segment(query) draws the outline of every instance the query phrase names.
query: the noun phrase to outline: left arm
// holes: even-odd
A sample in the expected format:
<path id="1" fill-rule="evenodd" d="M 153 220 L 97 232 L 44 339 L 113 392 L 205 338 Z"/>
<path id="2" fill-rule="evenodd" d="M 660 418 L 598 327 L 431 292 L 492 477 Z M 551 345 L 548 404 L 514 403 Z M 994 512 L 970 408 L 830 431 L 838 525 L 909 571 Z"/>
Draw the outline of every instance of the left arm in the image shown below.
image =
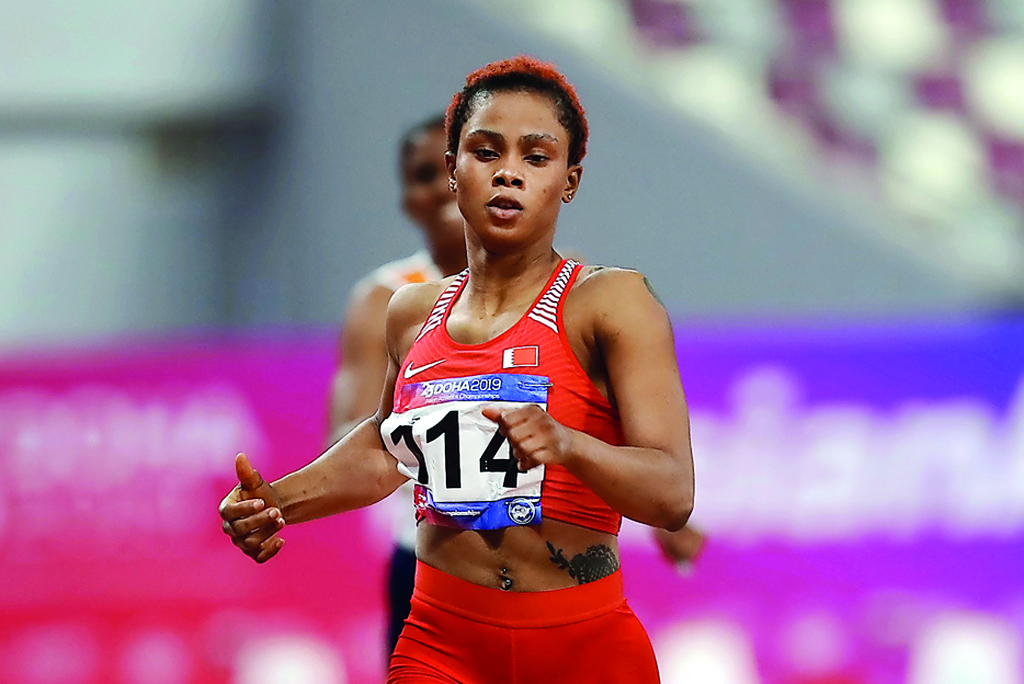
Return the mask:
<path id="1" fill-rule="evenodd" d="M 679 375 L 669 317 L 639 273 L 618 270 L 602 272 L 596 282 L 586 283 L 590 292 L 579 304 L 592 310 L 595 343 L 604 360 L 610 389 L 619 410 L 625 445 L 615 447 L 587 434 L 562 426 L 537 406 L 505 411 L 495 407 L 487 409 L 484 414 L 498 422 L 511 444 L 523 470 L 542 463 L 560 463 L 622 515 L 652 526 L 676 531 L 685 525 L 693 506 L 694 480 L 687 407 Z"/>

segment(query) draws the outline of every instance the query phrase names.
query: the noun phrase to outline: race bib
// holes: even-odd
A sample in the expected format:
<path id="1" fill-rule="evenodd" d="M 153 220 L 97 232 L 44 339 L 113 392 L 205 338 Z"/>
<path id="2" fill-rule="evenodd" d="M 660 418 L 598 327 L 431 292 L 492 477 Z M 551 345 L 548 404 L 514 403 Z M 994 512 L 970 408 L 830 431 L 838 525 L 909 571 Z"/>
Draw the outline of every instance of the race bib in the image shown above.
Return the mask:
<path id="1" fill-rule="evenodd" d="M 494 422 L 482 415 L 482 408 L 499 402 L 505 408 L 535 404 L 546 410 L 549 382 L 547 377 L 530 375 L 492 374 L 430 381 L 404 385 L 396 402 L 395 410 L 381 425 L 381 435 L 390 451 L 399 461 L 399 470 L 417 482 L 416 505 L 431 523 L 470 529 L 490 529 L 539 523 L 541 519 L 541 488 L 545 470 L 542 464 L 525 473 L 519 472 L 511 447 Z"/>

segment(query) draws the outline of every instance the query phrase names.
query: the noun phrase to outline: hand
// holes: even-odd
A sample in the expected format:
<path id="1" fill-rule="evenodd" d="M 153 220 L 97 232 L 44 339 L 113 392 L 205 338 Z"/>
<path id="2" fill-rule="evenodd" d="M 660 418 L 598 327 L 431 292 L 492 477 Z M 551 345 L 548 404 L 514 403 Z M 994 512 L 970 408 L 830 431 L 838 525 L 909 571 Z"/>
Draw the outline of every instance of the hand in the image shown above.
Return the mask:
<path id="1" fill-rule="evenodd" d="M 572 432 L 554 420 L 546 411 L 535 405 L 528 405 L 523 407 L 512 409 L 503 409 L 498 406 L 487 406 L 482 411 L 483 415 L 498 424 L 499 430 L 508 440 L 512 448 L 512 455 L 517 459 L 519 472 L 524 472 L 538 465 L 545 464 L 563 464 L 571 454 Z"/>
<path id="2" fill-rule="evenodd" d="M 677 531 L 672 532 L 659 528 L 655 528 L 654 535 L 664 556 L 669 561 L 685 568 L 690 566 L 696 559 L 704 547 L 705 537 L 703 533 L 688 525 Z"/>
<path id="3" fill-rule="evenodd" d="M 239 484 L 220 502 L 219 509 L 223 530 L 242 551 L 259 563 L 265 562 L 278 553 L 285 541 L 277 535 L 285 523 L 281 508 L 281 500 L 274 488 L 263 480 L 258 472 L 254 470 L 244 454 L 237 454 L 235 465 Z"/>

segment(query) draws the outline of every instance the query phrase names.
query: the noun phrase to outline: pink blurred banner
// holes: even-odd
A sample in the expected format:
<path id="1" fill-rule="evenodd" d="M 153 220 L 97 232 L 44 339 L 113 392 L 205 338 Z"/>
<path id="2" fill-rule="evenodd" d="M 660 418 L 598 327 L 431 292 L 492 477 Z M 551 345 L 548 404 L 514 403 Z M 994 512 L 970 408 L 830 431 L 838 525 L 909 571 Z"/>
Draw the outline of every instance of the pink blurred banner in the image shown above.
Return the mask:
<path id="1" fill-rule="evenodd" d="M 710 535 L 696 566 L 685 573 L 663 560 L 646 529 L 628 522 L 622 532 L 623 566 L 630 602 L 652 633 L 667 684 L 696 681 L 770 684 L 945 682 L 928 674 L 962 663 L 984 684 L 1020 684 L 1024 606 L 1024 323 L 1012 322 L 890 328 L 707 331 L 678 328 L 678 354 L 691 406 L 698 489 L 694 522 Z M 206 339 L 177 339 L 8 356 L 0 367 L 0 684 L 245 684 L 292 681 L 332 684 L 368 684 L 383 680 L 383 573 L 398 501 L 285 530 L 288 545 L 274 561 L 258 567 L 234 548 L 220 530 L 216 504 L 233 484 L 233 455 L 244 450 L 268 479 L 296 468 L 319 454 L 326 422 L 325 400 L 333 364 L 333 334 L 309 331 Z"/>
<path id="2" fill-rule="evenodd" d="M 288 551 L 266 566 L 257 566 L 235 549 L 221 531 L 216 505 L 233 484 L 233 457 L 244 450 L 269 478 L 299 466 L 319 453 L 325 424 L 325 398 L 333 362 L 331 337 L 320 334 L 309 337 L 269 337 L 132 344 L 8 359 L 0 365 L 0 573 L 0 682 L 14 684 L 111 683 L 168 684 L 273 681 L 273 669 L 282 657 L 324 673 L 325 681 L 372 682 L 382 673 L 382 569 L 389 542 L 386 530 L 367 524 L 365 511 L 290 530 Z M 263 672 L 244 672 L 245 660 L 262 663 Z"/>

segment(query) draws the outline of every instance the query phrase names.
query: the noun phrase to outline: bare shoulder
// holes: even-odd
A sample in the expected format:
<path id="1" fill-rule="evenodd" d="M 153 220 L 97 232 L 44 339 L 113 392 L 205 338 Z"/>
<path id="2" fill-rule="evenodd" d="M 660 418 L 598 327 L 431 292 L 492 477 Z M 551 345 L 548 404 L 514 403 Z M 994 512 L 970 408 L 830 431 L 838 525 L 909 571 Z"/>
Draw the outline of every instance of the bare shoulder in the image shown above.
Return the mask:
<path id="1" fill-rule="evenodd" d="M 393 323 L 400 324 L 405 320 L 423 322 L 441 293 L 450 281 L 450 278 L 443 281 L 435 281 L 423 283 L 414 283 L 403 285 L 391 296 L 388 308 L 388 316 L 389 326 Z"/>
<path id="2" fill-rule="evenodd" d="M 598 314 L 630 313 L 622 310 L 626 304 L 630 308 L 638 307 L 644 311 L 648 311 L 652 308 L 665 309 L 650 282 L 642 273 L 631 269 L 598 265 L 587 265 L 583 269 L 569 294 L 579 305 Z"/>
<path id="3" fill-rule="evenodd" d="M 387 310 L 387 336 L 389 344 L 396 350 L 402 350 L 402 357 L 411 343 L 411 336 L 414 336 L 425 321 L 439 296 L 455 277 L 443 279 L 445 280 L 409 284 L 402 286 L 391 296 Z"/>

